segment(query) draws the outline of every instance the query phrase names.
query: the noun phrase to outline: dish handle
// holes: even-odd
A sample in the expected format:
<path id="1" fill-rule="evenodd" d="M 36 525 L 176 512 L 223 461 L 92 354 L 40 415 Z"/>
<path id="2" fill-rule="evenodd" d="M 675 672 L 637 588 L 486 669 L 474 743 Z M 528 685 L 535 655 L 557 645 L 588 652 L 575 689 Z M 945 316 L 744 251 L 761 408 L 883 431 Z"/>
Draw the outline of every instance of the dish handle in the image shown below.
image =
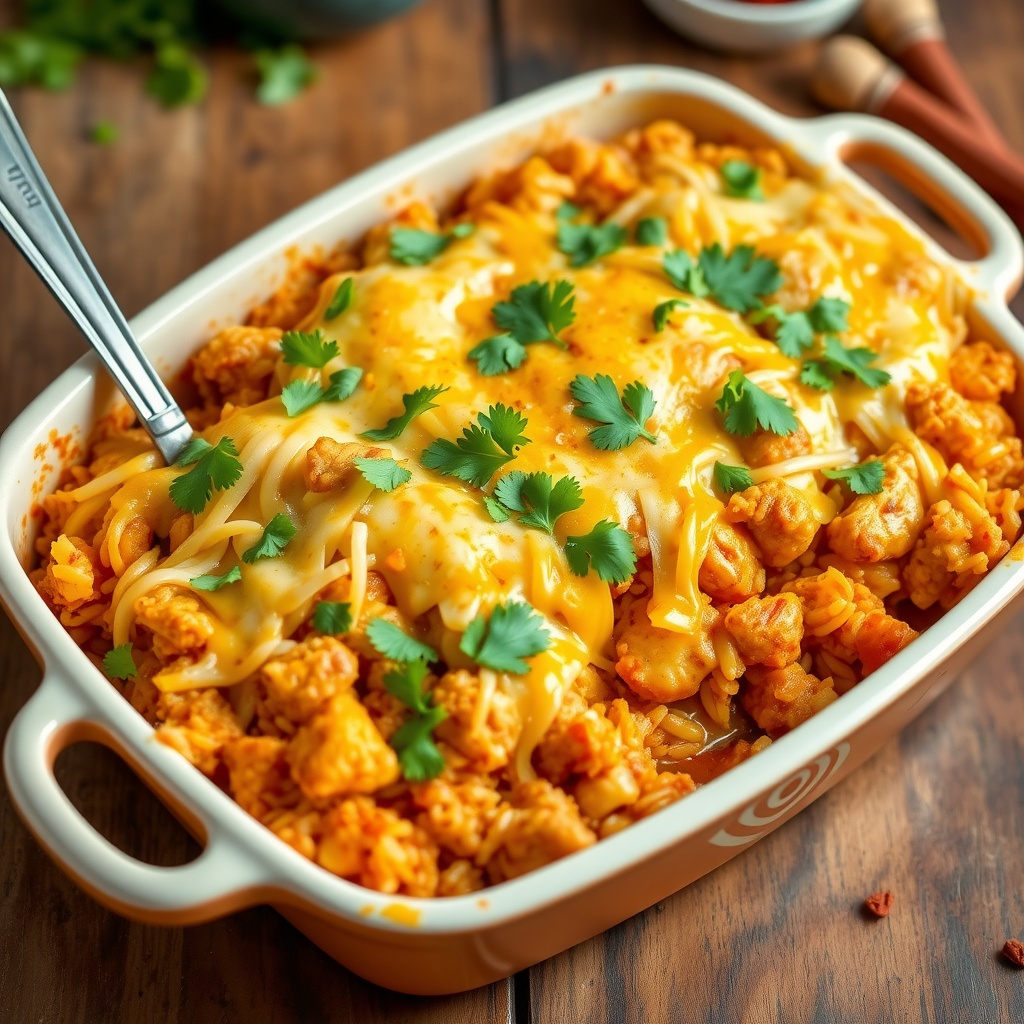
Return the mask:
<path id="1" fill-rule="evenodd" d="M 205 922 L 265 901 L 270 888 L 266 880 L 267 872 L 214 822 L 199 819 L 167 794 L 162 794 L 205 844 L 200 856 L 187 864 L 172 867 L 149 865 L 126 854 L 103 837 L 76 809 L 57 781 L 52 767 L 59 752 L 74 743 L 88 740 L 104 743 L 131 764 L 133 760 L 102 721 L 80 689 L 51 668 L 46 672 L 42 684 L 16 716 L 9 729 L 3 752 L 4 770 L 12 800 L 26 826 L 65 873 L 100 902 L 125 916 L 157 924 L 181 925 Z"/>
<path id="2" fill-rule="evenodd" d="M 1010 218 L 974 181 L 937 150 L 907 130 L 876 117 L 854 114 L 840 114 L 813 119 L 802 126 L 812 162 L 843 166 L 846 173 L 855 175 L 862 185 L 865 181 L 848 163 L 858 159 L 889 173 L 941 216 L 982 254 L 979 258 L 956 260 L 976 287 L 1003 303 L 1016 291 L 1024 275 L 1024 242 Z"/>

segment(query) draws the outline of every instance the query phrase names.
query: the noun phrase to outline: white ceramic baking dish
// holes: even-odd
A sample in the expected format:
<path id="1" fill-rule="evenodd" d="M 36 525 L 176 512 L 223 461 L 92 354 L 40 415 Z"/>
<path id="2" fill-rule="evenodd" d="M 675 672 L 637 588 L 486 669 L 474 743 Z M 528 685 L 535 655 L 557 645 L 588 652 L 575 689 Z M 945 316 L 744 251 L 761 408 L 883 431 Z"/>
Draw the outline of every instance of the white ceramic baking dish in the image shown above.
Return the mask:
<path id="1" fill-rule="evenodd" d="M 850 772 L 926 706 L 955 676 L 973 646 L 1024 587 L 1024 563 L 1013 552 L 939 624 L 811 721 L 689 797 L 583 852 L 477 895 L 430 901 L 374 893 L 326 873 L 274 837 L 175 752 L 155 741 L 152 729 L 95 669 L 47 609 L 24 573 L 32 558 L 32 502 L 55 482 L 66 437 L 81 442 L 90 424 L 116 397 L 95 359 L 80 360 L 34 401 L 0 440 L 0 598 L 45 669 L 42 684 L 13 722 L 5 743 L 4 764 L 11 796 L 29 829 L 63 869 L 96 898 L 121 913 L 150 922 L 178 925 L 205 921 L 257 903 L 270 903 L 338 961 L 373 982 L 412 993 L 445 993 L 478 986 L 531 965 L 621 921 L 718 866 L 782 823 Z M 170 373 L 220 324 L 234 321 L 272 289 L 286 270 L 285 250 L 353 240 L 414 194 L 443 202 L 476 175 L 570 133 L 607 137 L 660 116 L 676 117 L 706 138 L 778 143 L 798 162 L 866 190 L 842 161 L 852 150 L 898 167 L 984 249 L 976 262 L 954 264 L 978 295 L 971 316 L 1024 362 L 1024 331 L 1006 309 L 1005 298 L 1022 276 L 1022 243 L 1008 221 L 976 187 L 935 151 L 895 127 L 870 118 L 844 115 L 801 121 L 785 118 L 717 79 L 669 68 L 633 67 L 584 75 L 496 109 L 357 176 L 262 231 L 179 286 L 136 318 L 132 324 L 145 350 Z M 103 742 L 123 756 L 203 844 L 201 856 L 183 867 L 155 867 L 136 861 L 110 845 L 79 815 L 53 778 L 52 763 L 61 749 L 83 738 Z M 933 257 L 947 263 L 952 259 L 931 242 Z"/>

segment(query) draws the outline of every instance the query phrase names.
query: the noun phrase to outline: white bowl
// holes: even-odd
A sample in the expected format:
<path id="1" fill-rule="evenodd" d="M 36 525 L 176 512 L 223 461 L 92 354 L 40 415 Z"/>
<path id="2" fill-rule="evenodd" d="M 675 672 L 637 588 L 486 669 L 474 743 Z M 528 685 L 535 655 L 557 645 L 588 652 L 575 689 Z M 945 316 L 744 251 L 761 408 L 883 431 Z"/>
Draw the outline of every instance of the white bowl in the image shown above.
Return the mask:
<path id="1" fill-rule="evenodd" d="M 763 53 L 829 34 L 850 18 L 860 5 L 861 0 L 798 0 L 776 4 L 747 3 L 740 0 L 644 0 L 648 8 L 674 29 L 697 42 L 722 51 L 740 53 Z"/>
<path id="2" fill-rule="evenodd" d="M 431 900 L 377 893 L 331 875 L 276 838 L 179 754 L 155 740 L 153 730 L 96 669 L 49 610 L 25 573 L 32 560 L 32 505 L 53 486 L 67 447 L 80 441 L 115 398 L 113 385 L 91 355 L 62 374 L 0 437 L 0 599 L 44 667 L 43 681 L 9 728 L 3 765 L 13 803 L 37 840 L 75 881 L 109 907 L 150 923 L 197 924 L 248 906 L 270 903 L 344 966 L 379 984 L 414 993 L 444 993 L 479 986 L 532 965 L 629 917 L 720 865 L 796 814 L 857 766 L 937 697 L 1024 587 L 1024 544 L 1020 544 L 932 628 L 848 693 L 766 750 L 678 802 L 581 852 L 478 894 Z M 131 322 L 140 344 L 165 372 L 175 373 L 217 325 L 235 320 L 283 281 L 290 246 L 304 250 L 356 239 L 414 195 L 445 204 L 481 173 L 518 162 L 538 148 L 579 133 L 602 139 L 663 116 L 680 119 L 708 140 L 784 146 L 798 166 L 858 191 L 920 236 L 920 232 L 845 167 L 842 156 L 854 142 L 889 155 L 950 201 L 976 229 L 987 255 L 974 263 L 956 261 L 925 238 L 930 257 L 953 268 L 974 292 L 970 314 L 1024 366 L 1024 329 L 1006 308 L 1006 295 L 1020 280 L 1024 259 L 1020 238 L 1001 210 L 946 159 L 907 132 L 873 118 L 846 114 L 807 120 L 786 118 L 716 78 L 670 68 L 632 67 L 583 75 L 491 111 L 352 178 L 255 235 L 170 292 Z M 84 739 L 104 742 L 136 770 L 205 847 L 198 859 L 177 868 L 142 864 L 110 845 L 74 808 L 53 776 L 53 760 L 65 746 Z"/>

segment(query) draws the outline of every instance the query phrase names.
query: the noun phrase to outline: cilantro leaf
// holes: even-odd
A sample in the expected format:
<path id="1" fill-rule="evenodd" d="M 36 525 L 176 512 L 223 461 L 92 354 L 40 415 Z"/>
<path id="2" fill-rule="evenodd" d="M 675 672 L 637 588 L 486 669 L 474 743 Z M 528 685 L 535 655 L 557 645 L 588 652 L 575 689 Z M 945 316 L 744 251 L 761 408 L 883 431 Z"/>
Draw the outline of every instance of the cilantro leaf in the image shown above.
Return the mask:
<path id="1" fill-rule="evenodd" d="M 555 522 L 562 515 L 580 508 L 583 504 L 582 490 L 577 480 L 570 476 L 564 476 L 555 483 L 549 474 L 541 472 L 527 474 L 521 471 L 512 471 L 498 481 L 494 491 L 494 498 L 506 509 L 519 513 L 518 520 L 520 524 L 553 533 Z"/>
<path id="2" fill-rule="evenodd" d="M 441 253 L 451 242 L 447 235 L 417 229 L 395 228 L 391 233 L 390 256 L 392 260 L 408 265 L 425 265 Z"/>
<path id="3" fill-rule="evenodd" d="M 258 542 L 242 554 L 242 560 L 248 564 L 252 564 L 261 559 L 278 557 L 297 532 L 297 527 L 290 517 L 284 513 L 278 513 L 273 517 L 265 528 Z"/>
<path id="4" fill-rule="evenodd" d="M 831 391 L 835 384 L 835 379 L 828 363 L 822 359 L 806 359 L 802 365 L 800 373 L 800 381 L 807 386 L 823 391 Z"/>
<path id="5" fill-rule="evenodd" d="M 462 239 L 470 236 L 475 232 L 476 227 L 473 223 L 467 222 L 461 222 L 452 227 L 449 234 L 452 238 Z"/>
<path id="6" fill-rule="evenodd" d="M 558 225 L 557 236 L 557 244 L 560 251 L 570 257 L 570 266 L 577 267 L 586 266 L 615 251 L 625 244 L 627 237 L 627 231 L 617 224 L 611 223 L 601 225 L 579 224 L 564 221 Z"/>
<path id="7" fill-rule="evenodd" d="M 289 382 L 282 388 L 281 399 L 288 417 L 295 417 L 320 402 L 324 396 L 324 391 L 318 382 L 310 380 L 300 379 Z"/>
<path id="8" fill-rule="evenodd" d="M 610 520 L 602 520 L 597 523 L 588 534 L 566 537 L 565 553 L 571 571 L 577 576 L 586 576 L 590 570 L 594 570 L 602 581 L 618 584 L 623 583 L 633 575 L 636 567 L 636 555 L 632 537 L 620 526 Z"/>
<path id="9" fill-rule="evenodd" d="M 71 84 L 78 64 L 84 55 L 78 45 L 44 32 L 35 31 L 35 26 L 30 21 L 28 29 L 0 32 L 0 86 L 4 87 L 36 84 L 53 91 L 64 89 Z"/>
<path id="10" fill-rule="evenodd" d="M 489 619 L 480 614 L 470 623 L 460 642 L 460 650 L 479 665 L 496 671 L 522 675 L 529 671 L 529 665 L 523 659 L 540 653 L 550 646 L 551 639 L 542 617 L 527 603 L 521 600 L 495 605 Z"/>
<path id="11" fill-rule="evenodd" d="M 483 503 L 486 510 L 493 521 L 497 523 L 502 523 L 507 522 L 510 518 L 509 512 L 503 507 L 499 501 L 489 495 L 483 495 Z"/>
<path id="12" fill-rule="evenodd" d="M 581 208 L 566 200 L 559 205 L 556 211 L 555 216 L 558 221 L 572 220 L 579 216 L 582 212 Z"/>
<path id="13" fill-rule="evenodd" d="M 798 429 L 799 424 L 792 408 L 783 400 L 768 393 L 752 382 L 739 369 L 731 372 L 716 407 L 724 416 L 724 427 L 730 434 L 749 437 L 759 427 L 781 436 L 786 436 Z"/>
<path id="14" fill-rule="evenodd" d="M 321 633 L 327 635 L 343 635 L 349 632 L 352 627 L 351 605 L 347 602 L 318 601 L 314 609 L 312 620 L 314 628 Z"/>
<path id="15" fill-rule="evenodd" d="M 761 187 L 761 169 L 743 160 L 729 160 L 722 164 L 720 171 L 726 186 L 726 195 L 731 197 L 763 202 L 764 196 Z"/>
<path id="16" fill-rule="evenodd" d="M 177 43 L 167 43 L 158 47 L 156 53 L 155 64 L 146 81 L 145 90 L 165 107 L 170 108 L 197 102 L 204 97 L 208 86 L 208 75 L 200 61 L 183 46 Z"/>
<path id="17" fill-rule="evenodd" d="M 215 591 L 226 585 L 241 581 L 242 577 L 240 567 L 236 565 L 222 575 L 206 574 L 189 580 L 190 585 L 195 589 L 202 591 Z"/>
<path id="18" fill-rule="evenodd" d="M 891 375 L 885 370 L 870 367 L 870 363 L 877 359 L 877 353 L 867 347 L 845 348 L 836 336 L 830 335 L 825 337 L 824 360 L 832 370 L 848 373 L 869 388 L 877 388 L 887 385 L 891 380 Z"/>
<path id="19" fill-rule="evenodd" d="M 320 369 L 339 355 L 338 344 L 332 340 L 326 340 L 321 329 L 317 329 L 310 333 L 298 331 L 288 331 L 283 334 L 280 345 L 284 363 Z"/>
<path id="20" fill-rule="evenodd" d="M 745 490 L 754 484 L 749 470 L 744 467 L 727 465 L 717 460 L 714 465 L 713 473 L 716 484 L 723 492 L 728 493 Z"/>
<path id="21" fill-rule="evenodd" d="M 498 325 L 508 332 L 523 346 L 540 342 L 551 342 L 565 349 L 567 345 L 557 335 L 575 320 L 573 285 L 567 279 L 544 283 L 533 281 L 515 288 L 507 301 L 499 302 L 494 306 L 493 315 Z"/>
<path id="22" fill-rule="evenodd" d="M 636 229 L 636 240 L 639 245 L 648 246 L 663 246 L 668 240 L 668 221 L 662 217 L 645 217 L 638 221 Z"/>
<path id="23" fill-rule="evenodd" d="M 363 375 L 363 370 L 359 367 L 346 367 L 329 375 L 330 386 L 323 393 L 322 402 L 337 402 L 345 400 L 353 394 Z"/>
<path id="24" fill-rule="evenodd" d="M 478 423 L 463 429 L 462 435 L 453 442 L 447 439 L 436 439 L 421 454 L 421 464 L 442 474 L 453 476 L 475 487 L 483 487 L 497 469 L 514 458 L 516 448 L 531 441 L 523 432 L 527 425 L 526 419 L 513 409 L 499 403 L 490 407 L 487 412 L 478 414 Z"/>
<path id="25" fill-rule="evenodd" d="M 257 102 L 269 106 L 280 105 L 293 99 L 312 84 L 318 76 L 318 69 L 301 46 L 290 44 L 275 48 L 265 48 L 255 51 L 254 57 L 260 80 L 256 93 Z"/>
<path id="26" fill-rule="evenodd" d="M 216 446 L 212 446 L 202 438 L 193 438 L 182 451 L 175 465 L 181 467 L 191 465 L 192 469 L 176 478 L 170 485 L 169 496 L 178 507 L 195 515 L 200 514 L 210 499 L 214 489 L 225 490 L 234 485 L 242 474 L 243 468 L 238 458 L 238 452 L 231 437 L 220 438 Z"/>
<path id="27" fill-rule="evenodd" d="M 398 662 L 413 662 L 420 660 L 430 663 L 439 661 L 439 655 L 432 647 L 410 636 L 392 622 L 383 618 L 375 617 L 370 620 L 366 627 L 366 635 L 373 647 L 385 657 Z"/>
<path id="28" fill-rule="evenodd" d="M 127 679 L 136 675 L 137 669 L 132 654 L 133 643 L 129 642 L 115 647 L 104 655 L 102 662 L 105 673 L 112 679 Z"/>
<path id="29" fill-rule="evenodd" d="M 699 265 L 695 264 L 689 253 L 682 249 L 677 249 L 666 254 L 663 259 L 662 265 L 665 272 L 675 287 L 698 298 L 706 297 L 710 292 L 704 278 L 703 272 Z"/>
<path id="30" fill-rule="evenodd" d="M 432 400 L 448 390 L 448 386 L 434 385 L 421 387 L 412 392 L 402 396 L 404 413 L 389 419 L 384 427 L 361 432 L 360 436 L 375 441 L 393 440 L 400 436 L 413 419 L 427 411 L 439 406 Z"/>
<path id="31" fill-rule="evenodd" d="M 393 457 L 380 457 L 378 458 L 360 458 L 355 460 L 354 464 L 365 480 L 379 490 L 386 492 L 392 491 L 400 485 L 408 482 L 412 475 L 410 470 L 399 465 Z"/>
<path id="32" fill-rule="evenodd" d="M 120 131 L 116 123 L 108 119 L 100 119 L 93 124 L 89 131 L 89 139 L 98 145 L 109 146 L 117 142 L 120 136 Z"/>
<path id="33" fill-rule="evenodd" d="M 748 245 L 738 245 L 727 257 L 719 242 L 701 251 L 698 263 L 708 289 L 717 302 L 727 309 L 743 314 L 761 306 L 760 297 L 777 291 L 783 282 L 777 263 L 770 259 L 756 256 L 754 248 Z"/>
<path id="34" fill-rule="evenodd" d="M 770 319 L 775 322 L 774 340 L 783 354 L 792 358 L 800 358 L 804 351 L 813 345 L 815 332 L 809 314 L 802 312 L 789 313 L 779 305 L 775 304 L 752 312 L 750 322 L 754 324 L 762 323 Z"/>
<path id="35" fill-rule="evenodd" d="M 325 320 L 331 320 L 337 317 L 350 306 L 354 289 L 354 280 L 350 276 L 340 283 L 333 297 L 324 314 Z"/>
<path id="36" fill-rule="evenodd" d="M 618 450 L 626 447 L 641 437 L 655 444 L 658 438 L 643 426 L 653 413 L 656 403 L 652 391 L 638 380 L 624 387 L 621 399 L 611 376 L 598 374 L 593 379 L 581 374 L 570 383 L 570 391 L 574 399 L 581 404 L 573 410 L 573 414 L 605 425 L 590 430 L 590 440 L 599 450 Z"/>
<path id="37" fill-rule="evenodd" d="M 443 756 L 433 741 L 432 734 L 437 725 L 449 716 L 444 708 L 433 704 L 433 698 L 424 692 L 423 683 L 427 673 L 427 663 L 421 659 L 409 662 L 386 674 L 383 681 L 386 690 L 409 708 L 413 715 L 390 737 L 390 743 L 397 753 L 404 777 L 411 781 L 424 781 L 440 774 L 445 764 Z"/>
<path id="38" fill-rule="evenodd" d="M 815 332 L 820 333 L 841 333 L 848 330 L 848 315 L 850 308 L 850 304 L 844 300 L 836 298 L 820 297 L 806 313 Z"/>
<path id="39" fill-rule="evenodd" d="M 507 455 L 514 456 L 516 449 L 521 446 L 530 443 L 524 432 L 527 426 L 527 420 L 522 414 L 512 408 L 501 403 L 496 403 L 488 408 L 487 412 L 477 416 L 481 427 L 490 433 L 497 444 Z"/>
<path id="40" fill-rule="evenodd" d="M 881 460 L 875 458 L 847 468 L 832 470 L 823 470 L 823 475 L 830 479 L 843 481 L 854 494 L 876 494 L 882 492 L 885 473 L 885 467 Z"/>
<path id="41" fill-rule="evenodd" d="M 482 375 L 492 376 L 504 373 L 519 367 L 527 357 L 527 349 L 510 334 L 502 333 L 483 340 L 469 351 L 468 358 L 477 362 L 477 369 Z"/>
<path id="42" fill-rule="evenodd" d="M 679 299 L 671 299 L 657 305 L 654 310 L 652 316 L 655 329 L 658 332 L 662 332 L 667 325 L 669 317 L 673 310 L 677 308 L 688 308 L 690 304 L 683 300 Z"/>

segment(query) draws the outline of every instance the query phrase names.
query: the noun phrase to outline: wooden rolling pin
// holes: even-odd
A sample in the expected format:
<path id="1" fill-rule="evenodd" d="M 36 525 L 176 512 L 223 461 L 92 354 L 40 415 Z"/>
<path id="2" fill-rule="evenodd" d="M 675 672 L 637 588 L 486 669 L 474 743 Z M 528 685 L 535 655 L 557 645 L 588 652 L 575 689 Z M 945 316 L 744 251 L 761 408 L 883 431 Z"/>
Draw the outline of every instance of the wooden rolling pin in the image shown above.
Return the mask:
<path id="1" fill-rule="evenodd" d="M 843 110 L 867 112 L 881 116 L 907 128 L 924 138 L 950 158 L 1006 208 L 1020 228 L 1024 228 L 1024 159 L 981 135 L 974 125 L 907 77 L 870 44 L 858 37 L 838 36 L 825 43 L 811 82 L 813 93 L 825 105 Z"/>
<path id="2" fill-rule="evenodd" d="M 865 0 L 864 12 L 868 30 L 884 51 L 894 58 L 910 76 L 974 124 L 979 134 L 992 143 L 1002 147 L 1007 146 L 1004 138 L 966 79 L 946 43 L 944 29 L 934 0 Z"/>

